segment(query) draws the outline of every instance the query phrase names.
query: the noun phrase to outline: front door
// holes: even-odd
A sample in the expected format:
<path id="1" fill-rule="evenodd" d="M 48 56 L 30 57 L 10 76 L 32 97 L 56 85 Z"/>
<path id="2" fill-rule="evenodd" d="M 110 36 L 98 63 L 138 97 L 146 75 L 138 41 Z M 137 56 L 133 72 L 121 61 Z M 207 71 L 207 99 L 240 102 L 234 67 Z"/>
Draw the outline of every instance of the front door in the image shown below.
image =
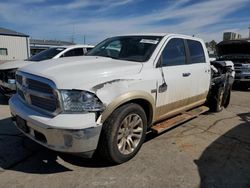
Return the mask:
<path id="1" fill-rule="evenodd" d="M 186 51 L 184 39 L 178 38 L 171 38 L 167 43 L 163 50 L 160 58 L 158 64 L 158 70 L 159 70 L 163 80 L 159 80 L 158 85 L 157 99 L 156 110 L 156 118 L 161 119 L 165 117 L 169 113 L 179 109 L 188 104 L 188 100 L 191 96 L 190 90 L 193 86 L 192 85 L 191 76 L 190 72 L 188 68 Z"/>

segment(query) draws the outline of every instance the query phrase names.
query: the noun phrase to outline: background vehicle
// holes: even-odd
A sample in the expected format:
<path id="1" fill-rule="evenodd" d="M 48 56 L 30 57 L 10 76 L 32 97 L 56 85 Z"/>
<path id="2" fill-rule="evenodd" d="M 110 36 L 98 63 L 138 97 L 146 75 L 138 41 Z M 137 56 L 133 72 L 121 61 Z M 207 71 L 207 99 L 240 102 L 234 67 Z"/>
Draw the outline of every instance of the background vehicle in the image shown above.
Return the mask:
<path id="1" fill-rule="evenodd" d="M 53 150 L 91 157 L 96 148 L 104 158 L 113 163 L 122 163 L 129 160 L 136 155 L 144 141 L 145 136 L 148 129 L 159 133 L 189 118 L 193 118 L 198 114 L 208 110 L 209 108 L 201 105 L 207 104 L 214 111 L 220 111 L 227 106 L 230 100 L 231 85 L 233 80 L 232 69 L 233 65 L 227 62 L 214 62 L 211 66 L 204 42 L 197 38 L 175 34 L 145 34 L 141 35 L 129 35 L 109 38 L 99 44 L 85 56 L 50 60 L 26 66 L 17 71 L 17 93 L 11 98 L 9 103 L 13 119 L 17 126 L 25 135 L 39 143 Z M 168 118 L 176 118 L 171 125 L 167 124 L 163 125 L 159 122 Z"/>
<path id="2" fill-rule="evenodd" d="M 54 59 L 58 58 L 76 56 L 81 56 L 85 55 L 88 51 L 92 49 L 94 46 L 88 45 L 73 45 L 71 46 L 67 46 L 53 47 L 43 51 L 33 56 L 26 60 L 14 61 L 9 61 L 2 64 L 0 64 L 0 93 L 1 93 L 6 96 L 9 96 L 14 93 L 16 89 L 15 80 L 15 73 L 17 69 L 26 65 L 36 62 L 50 59 Z"/>
<path id="3" fill-rule="evenodd" d="M 234 64 L 236 74 L 235 77 L 235 83 L 236 87 L 237 85 L 244 89 L 248 89 L 250 86 L 250 41 L 248 40 L 231 40 L 229 41 L 224 41 L 220 43 L 217 45 L 217 49 L 219 57 L 218 60 L 231 60 Z"/>

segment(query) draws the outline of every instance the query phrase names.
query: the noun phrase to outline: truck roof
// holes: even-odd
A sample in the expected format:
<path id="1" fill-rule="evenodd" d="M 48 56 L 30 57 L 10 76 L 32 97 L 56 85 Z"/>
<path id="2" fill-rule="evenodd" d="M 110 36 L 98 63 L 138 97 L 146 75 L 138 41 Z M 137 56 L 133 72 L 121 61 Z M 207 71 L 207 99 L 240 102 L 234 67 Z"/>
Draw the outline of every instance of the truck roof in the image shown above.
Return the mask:
<path id="1" fill-rule="evenodd" d="M 168 33 L 129 33 L 131 34 L 118 35 L 121 36 L 163 36 L 161 37 L 168 35 Z"/>
<path id="2" fill-rule="evenodd" d="M 76 45 L 70 45 L 58 46 L 59 49 L 60 47 L 63 48 L 85 48 L 92 47 L 93 49 L 94 45 L 87 45 L 83 44 L 85 45 L 78 44 Z"/>
<path id="3" fill-rule="evenodd" d="M 162 37 L 169 36 L 173 35 L 179 37 L 177 36 L 184 38 L 192 39 L 195 40 L 199 40 L 199 41 L 203 39 L 187 35 L 174 33 L 130 33 L 132 34 L 116 35 L 119 36 L 158 36 Z"/>

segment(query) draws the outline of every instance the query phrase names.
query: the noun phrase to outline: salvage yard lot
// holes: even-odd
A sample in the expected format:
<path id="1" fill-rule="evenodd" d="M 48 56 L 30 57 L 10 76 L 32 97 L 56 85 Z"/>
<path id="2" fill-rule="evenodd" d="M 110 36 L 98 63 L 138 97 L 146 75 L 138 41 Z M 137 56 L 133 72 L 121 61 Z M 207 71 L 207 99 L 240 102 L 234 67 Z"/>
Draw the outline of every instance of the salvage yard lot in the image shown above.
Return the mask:
<path id="1" fill-rule="evenodd" d="M 6 101 L 0 95 L 0 187 L 91 187 L 181 187 L 185 188 L 190 187 L 250 187 L 250 91 L 233 91 L 231 103 L 227 109 L 219 113 L 208 113 L 200 116 L 176 128 L 157 136 L 151 134 L 147 135 L 147 139 L 142 148 L 136 157 L 126 163 L 116 166 L 110 166 L 97 157 L 94 159 L 83 159 L 54 152 L 40 146 L 22 135 L 14 126 L 11 122 L 9 108 Z"/>

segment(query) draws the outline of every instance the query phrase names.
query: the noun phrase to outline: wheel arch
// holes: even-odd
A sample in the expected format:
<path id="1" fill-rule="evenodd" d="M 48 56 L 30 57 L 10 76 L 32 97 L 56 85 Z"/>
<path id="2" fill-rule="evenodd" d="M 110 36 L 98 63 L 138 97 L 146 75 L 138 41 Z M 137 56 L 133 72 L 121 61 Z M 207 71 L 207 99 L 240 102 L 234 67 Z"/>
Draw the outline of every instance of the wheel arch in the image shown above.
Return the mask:
<path id="1" fill-rule="evenodd" d="M 119 107 L 126 104 L 131 103 L 135 103 L 141 106 L 144 110 L 146 114 L 147 118 L 147 123 L 148 127 L 151 125 L 154 119 L 155 111 L 155 101 L 153 97 L 153 96 L 148 93 L 141 91 L 133 91 L 126 93 L 119 96 L 114 99 L 106 108 L 103 112 L 101 116 L 101 123 L 104 123 L 107 118 Z"/>

